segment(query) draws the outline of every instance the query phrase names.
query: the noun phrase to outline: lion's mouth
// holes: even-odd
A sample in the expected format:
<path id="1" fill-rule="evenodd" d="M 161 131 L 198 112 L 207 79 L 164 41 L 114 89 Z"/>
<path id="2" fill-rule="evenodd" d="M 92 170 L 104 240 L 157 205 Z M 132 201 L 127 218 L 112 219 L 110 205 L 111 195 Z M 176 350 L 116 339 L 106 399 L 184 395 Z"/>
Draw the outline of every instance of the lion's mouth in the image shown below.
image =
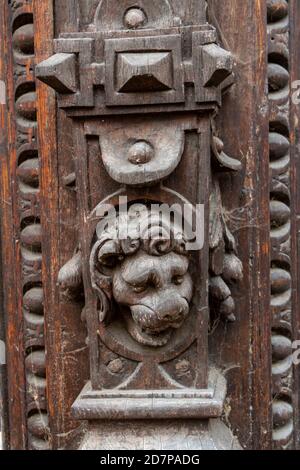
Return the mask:
<path id="1" fill-rule="evenodd" d="M 157 347 L 161 347 L 167 344 L 171 337 L 173 330 L 171 327 L 161 332 L 157 332 L 150 330 L 146 330 L 142 329 L 139 325 L 132 321 L 130 327 L 129 325 L 128 330 L 132 337 L 141 344 L 148 346 Z"/>
<path id="2" fill-rule="evenodd" d="M 141 344 L 154 347 L 161 347 L 167 344 L 171 338 L 173 331 L 181 327 L 188 312 L 188 302 L 187 307 L 178 312 L 178 315 L 165 316 L 162 320 L 157 313 L 148 307 L 143 305 L 138 305 L 130 307 L 130 311 L 126 317 L 128 331 L 133 338 Z"/>

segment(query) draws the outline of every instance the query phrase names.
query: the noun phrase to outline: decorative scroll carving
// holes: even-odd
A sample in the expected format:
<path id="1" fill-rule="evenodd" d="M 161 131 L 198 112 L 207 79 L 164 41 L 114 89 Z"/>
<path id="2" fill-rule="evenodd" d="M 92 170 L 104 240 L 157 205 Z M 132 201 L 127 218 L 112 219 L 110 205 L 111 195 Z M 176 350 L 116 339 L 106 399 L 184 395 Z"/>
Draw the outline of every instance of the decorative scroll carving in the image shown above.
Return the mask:
<path id="1" fill-rule="evenodd" d="M 39 186 L 39 157 L 37 143 L 37 128 L 35 78 L 33 74 L 34 54 L 34 44 L 32 2 L 28 1 L 10 1 L 12 20 L 12 33 L 16 124 L 16 136 L 15 147 L 17 155 L 17 165 L 15 169 L 15 177 L 12 181 L 15 200 L 17 201 L 17 211 L 16 218 L 19 228 L 21 267 L 21 273 L 18 287 L 23 294 L 22 303 L 24 327 L 24 346 L 25 390 L 26 402 L 24 412 L 27 418 L 28 436 L 28 448 L 41 450 L 50 448 L 46 387 L 46 361 L 44 335 L 44 318 L 42 276 L 41 269 L 42 257 L 40 213 Z"/>
<path id="2" fill-rule="evenodd" d="M 131 336 L 140 343 L 149 346 L 162 346 L 168 343 L 172 334 L 172 330 L 180 328 L 189 312 L 189 303 L 192 297 L 192 281 L 188 271 L 189 262 L 185 252 L 184 239 L 181 233 L 176 233 L 169 220 L 165 223 L 157 217 L 156 221 L 152 215 L 148 213 L 141 217 L 136 216 L 131 219 L 127 216 L 119 218 L 115 224 L 100 234 L 99 238 L 92 250 L 90 265 L 93 287 L 99 293 L 101 302 L 104 293 L 109 300 L 103 305 L 108 306 L 112 300 L 118 304 L 120 312 L 125 320 L 126 326 Z M 108 313 L 104 309 L 100 313 L 100 322 L 105 320 Z M 129 232 L 125 240 L 124 232 Z"/>
<path id="3" fill-rule="evenodd" d="M 228 156 L 224 151 L 224 144 L 222 140 L 214 135 L 213 134 L 212 141 L 212 151 L 215 164 L 216 170 L 222 171 L 226 170 L 239 171 L 242 167 L 242 163 L 238 160 Z"/>
<path id="4" fill-rule="evenodd" d="M 271 310 L 273 318 L 273 331 L 272 340 L 273 362 L 272 368 L 273 378 L 273 440 L 275 449 L 285 449 L 293 446 L 293 382 L 292 353 L 292 287 L 291 268 L 292 264 L 291 241 L 291 186 L 290 163 L 290 129 L 289 116 L 290 108 L 289 103 L 290 97 L 289 74 L 289 2 L 280 0 L 267 1 L 268 7 L 269 62 L 268 67 L 270 115 L 270 168 L 271 184 L 270 203 L 271 225 Z"/>

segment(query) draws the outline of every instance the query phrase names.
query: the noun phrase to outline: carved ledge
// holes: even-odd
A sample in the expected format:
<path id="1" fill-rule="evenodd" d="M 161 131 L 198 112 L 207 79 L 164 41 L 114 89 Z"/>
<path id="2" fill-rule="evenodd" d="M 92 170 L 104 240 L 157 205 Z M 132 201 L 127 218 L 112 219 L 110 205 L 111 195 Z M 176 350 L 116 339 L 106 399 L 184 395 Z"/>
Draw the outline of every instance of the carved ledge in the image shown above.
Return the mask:
<path id="1" fill-rule="evenodd" d="M 226 380 L 219 372 L 213 369 L 209 375 L 209 386 L 206 390 L 190 389 L 168 390 L 111 390 L 97 391 L 92 389 L 90 381 L 85 387 L 75 402 L 72 407 L 72 413 L 75 419 L 84 420 L 140 420 L 163 419 L 208 419 L 221 417 L 223 410 L 224 401 L 226 396 Z"/>
<path id="2" fill-rule="evenodd" d="M 58 93 L 58 104 L 67 111 L 68 115 L 75 117 L 80 114 L 85 116 L 98 115 L 118 115 L 130 112 L 129 107 L 133 113 L 140 113 L 186 111 L 216 110 L 222 99 L 222 91 L 232 83 L 233 65 L 233 56 L 217 44 L 217 37 L 215 29 L 206 23 L 195 27 L 187 26 L 183 28 L 172 25 L 158 33 L 157 29 L 141 29 L 137 35 L 139 16 L 142 23 L 149 17 L 141 11 L 125 12 L 124 23 L 129 24 L 126 34 L 119 25 L 116 30 L 112 30 L 104 36 L 94 31 L 87 33 L 68 33 L 53 42 L 56 54 L 36 66 L 35 74 L 37 78 L 49 85 Z M 191 36 L 189 51 L 185 54 L 189 59 L 184 58 L 182 52 L 187 46 L 186 37 Z M 115 9 L 119 11 L 119 5 Z"/>

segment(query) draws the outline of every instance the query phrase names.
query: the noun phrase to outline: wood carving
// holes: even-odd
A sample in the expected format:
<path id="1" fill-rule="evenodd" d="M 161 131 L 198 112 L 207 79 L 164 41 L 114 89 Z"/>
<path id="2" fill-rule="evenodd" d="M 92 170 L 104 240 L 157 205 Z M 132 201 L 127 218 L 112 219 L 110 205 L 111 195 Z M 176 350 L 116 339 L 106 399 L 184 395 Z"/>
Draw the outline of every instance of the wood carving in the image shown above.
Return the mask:
<path id="1" fill-rule="evenodd" d="M 7 353 L 11 366 L 8 379 L 11 396 L 9 407 L 9 417 L 11 437 L 10 448 L 40 450 L 51 448 L 49 428 L 46 374 L 46 359 L 44 326 L 45 322 L 42 274 L 42 250 L 41 239 L 42 231 L 40 217 L 40 157 L 37 139 L 37 113 L 36 84 L 34 72 L 35 51 L 34 44 L 34 24 L 32 0 L 21 0 L 16 1 L 2 2 L 1 9 L 4 25 L 1 17 L 1 42 L 5 43 L 6 53 L 0 58 L 7 67 L 7 73 L 0 78 L 6 82 L 7 98 L 7 112 L 10 122 L 1 132 L 9 134 L 7 147 L 8 165 L 6 186 L 9 192 L 0 198 L 9 201 L 10 210 L 6 224 L 13 224 L 9 242 L 13 245 L 9 265 L 14 274 L 6 284 L 13 292 L 14 302 L 8 303 L 5 312 L 7 316 L 6 324 L 11 336 L 7 346 Z M 4 251 L 9 251 L 8 244 Z"/>
<path id="2" fill-rule="evenodd" d="M 111 3 L 107 0 L 101 0 L 97 8 L 94 20 L 94 28 L 99 31 L 109 30 L 110 31 L 122 29 L 158 28 L 168 27 L 174 25 L 174 19 L 169 1 L 167 0 L 153 0 L 153 8 L 149 9 L 149 6 L 147 0 L 139 0 L 133 4 L 131 0 L 121 0 L 118 4 L 118 12 L 112 14 Z"/>
<path id="3" fill-rule="evenodd" d="M 58 92 L 60 106 L 68 111 L 69 115 L 79 115 L 84 107 L 94 107 L 92 115 L 119 115 L 125 113 L 137 113 L 162 112 L 158 105 L 164 105 L 164 111 L 200 110 L 204 102 L 221 104 L 221 95 L 223 89 L 231 78 L 233 59 L 230 53 L 216 44 L 216 31 L 206 23 L 189 30 L 190 39 L 188 49 L 184 58 L 182 45 L 185 29 L 179 26 L 177 17 L 169 18 L 169 2 L 157 2 L 158 6 L 141 1 L 137 9 L 127 9 L 130 2 L 122 1 L 123 8 L 118 4 L 115 9 L 105 1 L 99 3 L 93 23 L 89 25 L 90 35 L 83 34 L 76 37 L 71 33 L 65 34 L 55 41 L 56 54 L 37 66 L 36 73 L 39 78 Z M 205 11 L 204 2 L 201 1 L 198 7 L 202 19 Z M 106 34 L 102 37 L 99 33 L 99 26 Z M 190 85 L 194 87 L 195 93 L 191 93 Z M 148 21 L 147 28 L 142 26 Z M 137 22 L 141 15 L 141 24 Z M 165 12 L 159 16 L 159 11 Z M 163 23 L 165 29 L 160 29 Z M 117 35 L 111 34 L 117 30 Z M 186 99 L 185 90 L 189 99 Z M 201 67 L 204 62 L 206 67 Z"/>
<path id="4" fill-rule="evenodd" d="M 223 141 L 214 135 L 212 136 L 212 163 L 216 171 L 212 180 L 210 200 L 210 279 L 209 283 L 210 295 L 210 303 L 212 318 L 217 314 L 226 320 L 231 322 L 235 321 L 235 302 L 230 288 L 233 283 L 237 283 L 243 279 L 243 268 L 242 263 L 237 256 L 237 250 L 236 241 L 233 235 L 230 231 L 226 219 L 226 212 L 223 205 L 221 192 L 217 172 L 223 171 L 239 171 L 242 167 L 241 162 L 225 154 Z"/>
<path id="5" fill-rule="evenodd" d="M 168 221 L 166 227 L 163 220 L 154 220 L 153 214 L 148 213 L 142 217 L 135 216 L 131 220 L 127 217 L 119 218 L 113 226 L 101 233 L 98 240 L 93 248 L 90 261 L 92 282 L 94 288 L 100 295 L 101 303 L 104 293 L 109 300 L 103 304 L 106 308 L 112 301 L 118 305 L 119 314 L 123 317 L 127 329 L 132 337 L 141 344 L 148 346 L 157 347 L 166 345 L 171 337 L 173 329 L 179 329 L 189 313 L 189 304 L 192 298 L 192 281 L 188 271 L 189 261 L 185 251 L 184 240 L 180 233 L 176 234 Z M 102 309 L 100 313 L 100 321 L 105 321 L 109 312 Z M 129 232 L 126 239 L 121 237 L 125 232 Z"/>
<path id="6" fill-rule="evenodd" d="M 58 282 L 65 298 L 72 300 L 78 300 L 83 297 L 84 293 L 83 290 L 82 267 L 82 256 L 80 248 L 74 255 L 69 262 L 64 265 L 60 271 L 58 278 Z"/>
<path id="7" fill-rule="evenodd" d="M 184 137 L 184 132 L 190 128 L 191 124 L 190 120 L 178 117 L 171 120 L 167 117 L 154 120 L 146 116 L 142 121 L 139 117 L 132 117 L 124 129 L 122 126 L 122 121 L 118 119 L 104 121 L 101 131 L 100 139 L 101 155 L 105 167 L 111 178 L 122 184 L 137 186 L 142 186 L 154 184 L 170 175 L 176 168 L 180 162 L 183 153 Z M 163 126 L 164 132 L 160 132 Z"/>
<path id="8" fill-rule="evenodd" d="M 218 182 L 214 182 L 214 187 L 211 196 L 210 244 L 210 292 L 212 313 L 218 313 L 225 319 L 229 321 L 235 321 L 235 302 L 231 293 L 230 286 L 234 283 L 241 281 L 243 277 L 243 267 L 241 262 L 237 255 L 236 243 L 234 238 L 227 226 L 223 209 Z"/>
<path id="9" fill-rule="evenodd" d="M 0 395 L 5 408 L 1 431 L 7 449 L 47 450 L 68 448 L 94 450 L 221 450 L 239 448 L 235 434 L 245 449 L 284 450 L 299 447 L 299 382 L 293 359 L 300 329 L 299 305 L 299 235 L 300 231 L 299 134 L 300 109 L 298 103 L 300 2 L 296 0 L 253 1 L 183 0 L 2 0 L 0 19 L 0 234 L 1 242 L 0 349 L 5 351 L 6 365 L 0 356 Z M 172 217 L 153 211 L 153 206 L 167 206 Z M 194 229 L 200 212 L 201 244 Z M 179 224 L 190 214 L 192 219 L 186 228 Z"/>
<path id="10" fill-rule="evenodd" d="M 272 367 L 273 381 L 273 441 L 274 449 L 283 449 L 292 448 L 293 442 L 295 404 L 293 398 L 292 333 L 293 329 L 292 280 L 291 272 L 293 255 L 291 251 L 291 194 L 290 121 L 290 72 L 289 41 L 290 37 L 289 22 L 289 12 L 290 6 L 287 1 L 272 0 L 268 2 L 268 39 L 269 49 L 268 78 L 269 82 L 270 126 L 269 138 L 270 148 L 270 169 L 271 185 L 270 189 L 271 247 L 271 267 L 270 271 L 271 283 L 272 343 L 273 363 Z"/>
<path id="11" fill-rule="evenodd" d="M 188 417 L 207 420 L 220 418 L 225 396 L 224 380 L 217 371 L 209 367 L 207 346 L 209 307 L 207 284 L 209 273 L 211 297 L 224 317 L 233 321 L 234 303 L 230 289 L 231 282 L 238 281 L 242 275 L 242 266 L 237 257 L 234 239 L 227 227 L 217 178 L 213 175 L 213 186 L 209 189 L 212 171 L 219 169 L 240 170 L 241 164 L 225 154 L 220 140 L 213 138 L 211 163 L 211 120 L 221 103 L 223 89 L 232 83 L 233 57 L 217 44 L 216 30 L 205 21 L 205 1 L 199 1 L 197 7 L 197 24 L 189 20 L 169 1 L 158 2 L 138 1 L 134 5 L 126 0 L 120 2 L 101 0 L 95 9 L 92 21 L 80 31 L 61 34 L 54 44 L 56 54 L 36 66 L 37 77 L 58 92 L 58 104 L 73 121 L 76 170 L 75 178 L 79 200 L 79 239 L 80 251 L 60 270 L 59 283 L 65 294 L 73 296 L 84 288 L 84 316 L 88 325 L 91 362 L 91 379 L 72 407 L 74 417 L 87 420 L 182 418 Z M 150 210 L 153 204 L 164 204 L 182 211 L 188 206 L 194 220 L 199 206 L 203 206 L 204 247 L 188 249 L 189 235 L 177 226 L 176 216 L 168 220 Z M 142 213 L 121 213 L 122 203 L 119 198 L 125 196 L 131 209 L 142 203 L 148 209 Z M 106 206 L 113 207 L 117 215 L 113 222 L 105 217 Z M 191 186 L 179 182 L 178 172 L 195 181 Z M 91 448 L 91 423 L 82 448 Z M 211 205 L 211 232 L 209 243 L 208 214 Z M 205 423 L 205 433 L 215 439 L 214 434 Z M 183 425 L 181 421 L 177 431 L 180 435 Z"/>

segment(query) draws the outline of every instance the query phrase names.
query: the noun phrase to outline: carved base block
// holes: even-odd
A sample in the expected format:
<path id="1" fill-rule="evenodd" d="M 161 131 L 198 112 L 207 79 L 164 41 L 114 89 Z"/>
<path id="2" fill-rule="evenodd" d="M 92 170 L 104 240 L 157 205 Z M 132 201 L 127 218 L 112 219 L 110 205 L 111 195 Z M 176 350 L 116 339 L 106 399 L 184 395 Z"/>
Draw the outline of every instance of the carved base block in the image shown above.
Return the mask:
<path id="1" fill-rule="evenodd" d="M 72 406 L 73 416 L 77 419 L 88 420 L 87 429 L 79 446 L 80 450 L 225 450 L 240 449 L 238 442 L 231 432 L 220 420 L 226 395 L 226 379 L 216 370 L 211 368 L 207 389 L 148 390 L 122 390 L 118 389 L 97 391 L 92 389 L 91 383 L 88 383 Z"/>
<path id="2" fill-rule="evenodd" d="M 116 421 L 123 420 L 135 420 L 190 419 L 199 419 L 219 418 L 222 414 L 224 402 L 226 395 L 226 380 L 217 370 L 211 369 L 209 375 L 208 389 L 193 389 L 159 390 L 122 390 L 118 389 L 97 391 L 92 389 L 91 383 L 88 382 L 72 406 L 72 413 L 75 419 L 83 420 L 96 421 L 101 420 L 105 421 L 110 420 Z"/>
<path id="3" fill-rule="evenodd" d="M 125 421 L 95 421 L 89 423 L 88 428 L 80 445 L 78 450 L 143 450 L 148 451 L 155 450 L 162 451 L 193 450 L 241 450 L 240 446 L 237 440 L 226 426 L 218 419 L 212 419 L 208 420 L 173 420 Z"/>

